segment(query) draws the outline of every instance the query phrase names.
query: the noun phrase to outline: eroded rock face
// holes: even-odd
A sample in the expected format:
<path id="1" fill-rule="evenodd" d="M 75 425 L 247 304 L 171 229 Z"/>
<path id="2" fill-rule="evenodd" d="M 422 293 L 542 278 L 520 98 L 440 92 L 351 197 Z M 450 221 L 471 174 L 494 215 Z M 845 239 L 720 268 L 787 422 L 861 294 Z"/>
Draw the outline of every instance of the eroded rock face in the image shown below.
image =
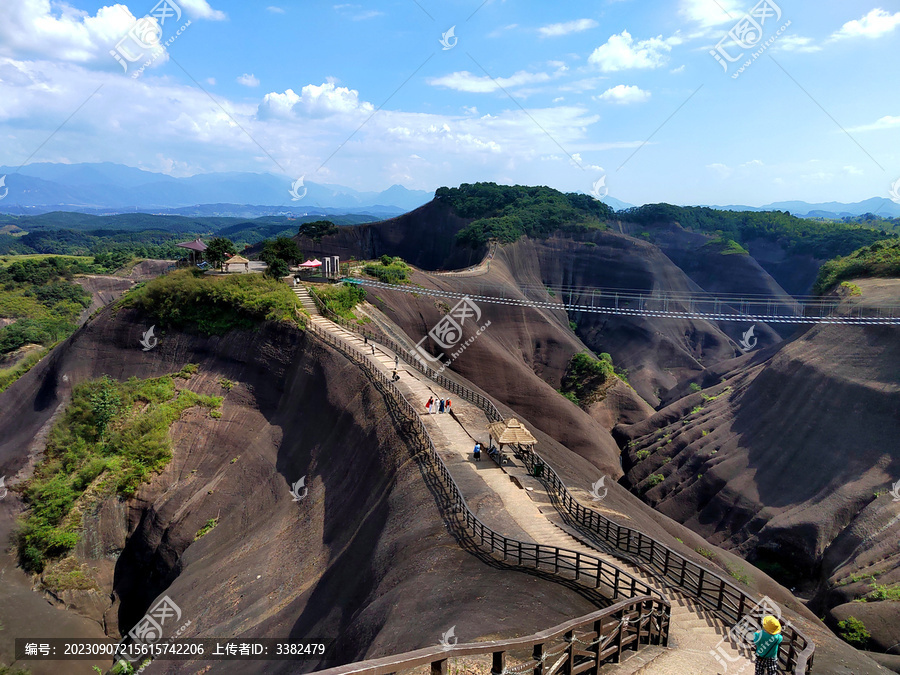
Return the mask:
<path id="1" fill-rule="evenodd" d="M 171 428 L 174 455 L 169 465 L 130 501 L 106 500 L 86 513 L 84 535 L 75 554 L 96 582 L 96 590 L 65 591 L 56 597 L 80 623 L 61 622 L 53 635 L 63 636 L 87 630 L 116 636 L 129 630 L 158 598 L 167 594 L 182 610 L 182 622 L 191 621 L 184 637 L 243 635 L 337 638 L 340 663 L 433 645 L 455 623 L 459 636 L 475 640 L 481 635 L 531 633 L 594 609 L 590 602 L 557 584 L 500 570 L 463 551 L 446 529 L 442 514 L 382 395 L 354 364 L 301 331 L 272 325 L 212 338 L 160 330 L 158 347 L 145 353 L 138 342 L 149 320 L 130 310 L 105 310 L 3 394 L 5 404 L 0 411 L 0 474 L 14 475 L 26 462 L 31 440 L 79 382 L 106 374 L 116 379 L 151 377 L 176 372 L 187 363 L 199 363 L 199 372 L 184 384 L 195 392 L 225 397 L 220 420 L 201 408 L 190 409 Z M 0 619 L 9 635 L 23 635 L 38 611 L 9 612 L 0 603 Z M 295 672 L 321 665 L 309 661 L 270 663 L 270 672 Z M 309 493 L 296 502 L 289 487 L 305 475 Z M 185 662 L 166 662 L 164 672 L 194 672 L 196 667 Z M 22 592 L 22 602 L 47 603 L 40 594 Z M 197 540 L 197 533 L 211 519 L 218 519 L 216 527 Z M 6 574 L 25 581 L 22 572 L 8 566 Z M 3 510 L 4 532 L 15 514 Z M 12 660 L 2 643 L 0 659 Z M 221 377 L 235 384 L 225 391 Z"/>
<path id="2" fill-rule="evenodd" d="M 692 528 L 710 541 L 752 560 L 811 599 L 811 606 L 818 614 L 873 591 L 872 581 L 859 576 L 875 574 L 879 583 L 890 586 L 900 581 L 900 506 L 887 491 L 900 477 L 900 414 L 900 346 L 895 327 L 816 325 L 789 343 L 722 364 L 722 381 L 673 402 L 646 421 L 614 430 L 623 444 L 629 443 L 626 481 L 642 491 L 652 473 L 665 476 L 664 482 L 647 490 L 644 498 L 665 514 Z M 864 301 L 900 297 L 900 282 L 888 280 L 860 280 Z M 868 614 L 896 613 L 896 604 L 882 602 L 859 605 Z M 885 631 L 876 638 L 877 644 L 889 644 L 894 634 Z M 641 450 L 651 451 L 645 460 L 635 456 Z M 872 621 L 875 631 L 884 622 Z"/>

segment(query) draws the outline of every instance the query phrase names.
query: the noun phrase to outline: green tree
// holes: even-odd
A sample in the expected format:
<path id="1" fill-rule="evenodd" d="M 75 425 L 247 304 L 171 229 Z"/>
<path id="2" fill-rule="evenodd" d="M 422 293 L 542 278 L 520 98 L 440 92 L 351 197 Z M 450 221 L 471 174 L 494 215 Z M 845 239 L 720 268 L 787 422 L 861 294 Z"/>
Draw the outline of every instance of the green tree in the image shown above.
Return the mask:
<path id="1" fill-rule="evenodd" d="M 236 254 L 237 251 L 235 245 L 231 240 L 221 237 L 216 237 L 211 239 L 207 247 L 206 256 L 211 265 L 217 268 L 221 266 L 227 259 Z"/>
<path id="2" fill-rule="evenodd" d="M 320 242 L 323 236 L 333 235 L 338 232 L 338 227 L 332 222 L 328 220 L 320 220 L 301 224 L 298 231 L 298 235 L 309 237 L 316 243 Z"/>
<path id="3" fill-rule="evenodd" d="M 281 260 L 288 266 L 296 263 L 304 256 L 294 240 L 288 237 L 278 237 L 277 239 L 266 241 L 263 250 L 260 255 L 260 259 L 266 263 L 271 268 L 275 260 Z"/>
<path id="4" fill-rule="evenodd" d="M 117 393 L 115 384 L 106 376 L 100 382 L 97 390 L 90 397 L 90 404 L 99 438 L 103 438 L 109 424 L 115 416 L 121 404 L 121 399 Z"/>
<path id="5" fill-rule="evenodd" d="M 279 258 L 273 258 L 268 264 L 266 275 L 275 279 L 280 279 L 286 276 L 290 273 L 288 263 Z"/>

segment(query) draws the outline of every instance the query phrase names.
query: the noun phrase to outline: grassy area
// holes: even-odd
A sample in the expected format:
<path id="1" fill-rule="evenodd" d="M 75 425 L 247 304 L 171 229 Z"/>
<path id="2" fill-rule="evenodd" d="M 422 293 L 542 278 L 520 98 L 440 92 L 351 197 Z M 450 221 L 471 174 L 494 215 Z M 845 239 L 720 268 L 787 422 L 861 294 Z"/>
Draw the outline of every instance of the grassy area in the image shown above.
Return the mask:
<path id="1" fill-rule="evenodd" d="M 49 345 L 65 338 L 76 329 L 79 316 L 91 303 L 91 295 L 80 286 L 73 282 L 74 275 L 91 270 L 93 266 L 81 259 L 67 258 L 53 256 L 14 261 L 0 267 L 0 317 L 15 319 L 14 323 L 0 328 L 0 355 L 12 352 L 27 344 Z"/>
<path id="2" fill-rule="evenodd" d="M 616 377 L 627 383 L 627 371 L 615 369 L 611 356 L 607 353 L 601 353 L 599 359 L 595 359 L 587 352 L 582 352 L 574 355 L 570 361 L 562 381 L 561 393 L 578 405 L 589 401 L 593 394 Z"/>
<path id="3" fill-rule="evenodd" d="M 217 518 L 209 519 L 198 531 L 194 537 L 194 541 L 197 541 L 217 526 L 218 522 L 218 516 Z"/>
<path id="4" fill-rule="evenodd" d="M 139 308 L 156 318 L 163 327 L 192 328 L 208 335 L 221 335 L 232 329 L 253 329 L 262 321 L 279 321 L 302 327 L 306 321 L 299 300 L 287 284 L 256 274 L 221 276 L 207 276 L 195 270 L 183 269 L 154 279 L 130 292 L 119 302 L 119 306 Z"/>
<path id="5" fill-rule="evenodd" d="M 729 239 L 725 237 L 719 237 L 707 243 L 704 247 L 714 249 L 721 255 L 749 255 L 749 252 L 737 242 L 732 239 Z"/>
<path id="6" fill-rule="evenodd" d="M 368 264 L 364 266 L 363 271 L 367 274 L 376 278 L 385 283 L 394 284 L 408 283 L 410 269 L 408 264 L 398 257 L 393 257 L 385 255 L 381 259 L 379 263 Z"/>
<path id="7" fill-rule="evenodd" d="M 29 353 L 22 359 L 12 367 L 4 369 L 0 369 L 0 392 L 4 391 L 18 379 L 26 373 L 46 355 L 48 349 L 39 349 Z"/>
<path id="8" fill-rule="evenodd" d="M 358 284 L 344 283 L 337 285 L 317 287 L 313 290 L 327 308 L 345 319 L 358 320 L 352 311 L 355 306 L 366 299 L 366 290 Z"/>
<path id="9" fill-rule="evenodd" d="M 900 241 L 880 241 L 859 249 L 849 255 L 831 260 L 823 264 L 813 287 L 813 293 L 824 294 L 840 282 L 853 278 L 874 277 L 900 277 Z M 851 290 L 849 295 L 856 295 Z"/>
<path id="10" fill-rule="evenodd" d="M 871 637 L 871 633 L 866 628 L 862 621 L 852 616 L 845 620 L 838 622 L 838 632 L 839 636 L 851 645 L 859 649 L 865 649 Z"/>
<path id="11" fill-rule="evenodd" d="M 78 542 L 83 512 L 89 505 L 114 494 L 124 498 L 132 497 L 140 485 L 165 467 L 171 457 L 168 429 L 189 407 L 202 406 L 213 411 L 221 405 L 222 398 L 200 395 L 177 386 L 173 375 L 143 380 L 132 378 L 125 382 L 118 382 L 105 377 L 78 385 L 64 415 L 51 430 L 44 458 L 24 487 L 23 498 L 29 508 L 17 533 L 19 559 L 25 569 L 39 573 L 50 560 L 64 555 Z"/>
<path id="12" fill-rule="evenodd" d="M 54 258 L 59 258 L 86 265 L 93 265 L 94 261 L 93 256 L 61 256 L 54 254 L 23 254 L 21 255 L 6 255 L 0 256 L 0 265 L 7 266 L 12 263 L 26 261 L 35 261 L 48 260 Z"/>

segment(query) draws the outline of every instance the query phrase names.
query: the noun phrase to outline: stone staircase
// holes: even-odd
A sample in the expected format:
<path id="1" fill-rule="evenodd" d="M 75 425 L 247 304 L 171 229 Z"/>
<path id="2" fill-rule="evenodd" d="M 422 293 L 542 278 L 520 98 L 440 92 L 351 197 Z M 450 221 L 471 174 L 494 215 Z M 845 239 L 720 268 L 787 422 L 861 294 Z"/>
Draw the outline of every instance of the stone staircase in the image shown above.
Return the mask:
<path id="1" fill-rule="evenodd" d="M 500 467 L 483 453 L 481 462 L 473 462 L 471 450 L 476 440 L 485 445 L 488 440 L 486 429 L 488 421 L 483 411 L 464 399 L 459 399 L 419 372 L 401 361 L 396 384 L 410 403 L 417 407 L 437 450 L 473 511 L 487 526 L 508 536 L 549 546 L 564 548 L 590 555 L 615 565 L 662 592 L 671 604 L 669 648 L 644 648 L 620 664 L 605 664 L 599 672 L 620 675 L 629 675 L 633 673 L 716 675 L 751 675 L 754 663 L 728 640 L 722 641 L 729 628 L 712 613 L 692 599 L 669 587 L 664 588 L 652 577 L 637 567 L 603 550 L 578 531 L 565 525 L 541 482 L 529 475 L 520 461 L 512 457 L 510 464 Z M 394 354 L 379 344 L 364 344 L 363 338 L 320 315 L 304 289 L 296 288 L 297 293 L 305 307 L 304 297 L 312 306 L 311 319 L 316 325 L 349 343 L 377 365 L 389 377 L 396 363 Z M 452 414 L 425 414 L 425 404 L 431 396 L 438 398 L 452 398 Z M 483 509 L 478 505 L 497 501 L 480 498 L 487 495 L 499 497 L 503 509 Z M 727 668 L 713 654 L 719 646 L 726 656 Z"/>
<path id="2" fill-rule="evenodd" d="M 308 289 L 305 285 L 301 285 L 293 287 L 293 291 L 297 296 L 304 309 L 312 316 L 318 316 L 320 313 L 317 306 L 310 295 Z"/>

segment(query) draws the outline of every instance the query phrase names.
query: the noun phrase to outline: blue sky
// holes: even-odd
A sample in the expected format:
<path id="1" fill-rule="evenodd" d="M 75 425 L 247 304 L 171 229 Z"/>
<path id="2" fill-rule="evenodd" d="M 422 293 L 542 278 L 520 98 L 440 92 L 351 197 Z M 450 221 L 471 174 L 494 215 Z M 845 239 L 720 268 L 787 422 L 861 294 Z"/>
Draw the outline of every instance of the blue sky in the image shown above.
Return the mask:
<path id="1" fill-rule="evenodd" d="M 900 51 L 900 3 L 883 1 L 746 3 L 740 0 L 606 0 L 564 3 L 506 0 L 381 0 L 370 2 L 175 0 L 163 18 L 144 19 L 155 2 L 104 3 L 93 0 L 5 0 L 0 23 L 0 164 L 111 161 L 179 176 L 218 171 L 267 172 L 372 191 L 398 183 L 417 190 L 482 180 L 545 185 L 587 193 L 603 175 L 610 195 L 625 201 L 759 205 L 779 200 L 852 201 L 886 195 L 900 175 L 900 101 L 896 56 Z M 121 42 L 136 25 L 172 42 L 135 78 L 143 57 L 124 70 L 109 51 L 136 56 L 135 41 Z M 757 23 L 749 33 L 737 30 L 749 14 Z M 728 71 L 709 53 L 718 47 Z"/>

